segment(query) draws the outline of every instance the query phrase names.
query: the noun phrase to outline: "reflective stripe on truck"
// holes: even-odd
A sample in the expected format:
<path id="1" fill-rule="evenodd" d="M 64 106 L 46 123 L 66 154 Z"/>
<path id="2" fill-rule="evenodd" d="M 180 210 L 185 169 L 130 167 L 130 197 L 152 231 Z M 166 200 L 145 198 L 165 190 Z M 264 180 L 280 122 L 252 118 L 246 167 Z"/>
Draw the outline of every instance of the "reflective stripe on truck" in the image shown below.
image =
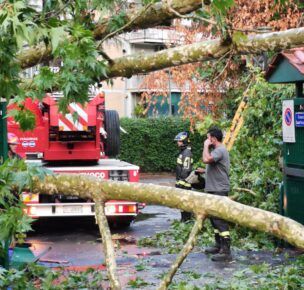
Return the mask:
<path id="1" fill-rule="evenodd" d="M 25 210 L 26 214 L 34 218 L 41 217 L 51 217 L 74 216 L 95 216 L 95 211 L 94 207 L 95 203 L 88 202 L 86 203 L 39 203 L 25 203 L 26 207 Z M 113 202 L 107 202 L 105 205 L 105 212 L 106 216 L 136 216 L 138 213 L 138 204 L 135 202 L 124 202 L 117 201 Z"/>

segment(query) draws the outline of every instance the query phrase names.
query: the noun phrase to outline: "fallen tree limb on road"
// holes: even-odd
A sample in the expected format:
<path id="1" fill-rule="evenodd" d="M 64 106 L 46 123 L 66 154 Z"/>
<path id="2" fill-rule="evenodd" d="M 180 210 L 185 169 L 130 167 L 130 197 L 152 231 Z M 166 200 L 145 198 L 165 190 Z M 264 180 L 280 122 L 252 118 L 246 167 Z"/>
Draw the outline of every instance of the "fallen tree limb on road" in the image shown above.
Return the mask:
<path id="1" fill-rule="evenodd" d="M 157 204 L 180 209 L 188 212 L 192 212 L 199 216 L 211 215 L 253 229 L 268 233 L 285 240 L 291 244 L 301 249 L 304 249 L 304 226 L 290 219 L 274 213 L 241 204 L 232 200 L 227 197 L 222 197 L 210 194 L 150 184 L 134 183 L 99 180 L 93 177 L 74 175 L 51 175 L 42 180 L 34 178 L 31 191 L 35 193 L 48 194 L 59 194 L 78 196 L 82 198 L 87 198 L 102 203 L 112 199 L 133 200 L 150 204 Z M 113 277 L 110 279 L 111 285 L 111 289 L 120 289 L 117 277 L 115 277 L 116 269 L 116 265 L 111 249 L 111 241 L 109 237 L 104 242 L 110 251 L 105 251 L 107 268 Z M 108 224 L 103 222 L 98 222 L 100 226 L 106 227 L 107 230 L 100 229 L 101 233 L 108 232 Z M 97 220 L 101 220 L 103 215 L 97 212 Z"/>
<path id="2" fill-rule="evenodd" d="M 96 203 L 95 208 L 96 214 L 96 218 L 102 238 L 102 242 L 105 255 L 107 268 L 112 289 L 121 289 L 120 281 L 119 281 L 117 273 L 117 267 L 115 257 L 115 252 L 114 247 L 112 241 L 111 234 L 105 213 L 105 206 L 104 202 L 99 202 L 95 200 Z"/>
<path id="3" fill-rule="evenodd" d="M 175 188 L 150 184 L 137 183 L 119 182 L 101 180 L 91 177 L 72 175 L 58 175 L 54 176 L 47 176 L 44 181 L 35 180 L 33 186 L 33 191 L 46 194 L 57 194 L 72 195 L 99 200 L 106 201 L 112 199 L 134 200 L 151 204 L 163 205 L 195 213 L 197 215 L 212 215 L 243 226 L 268 233 L 285 240 L 291 244 L 299 248 L 304 249 L 304 226 L 295 221 L 275 213 L 248 206 L 242 204 L 231 200 L 227 197 L 221 197 L 209 194 L 199 192 L 183 190 Z"/>

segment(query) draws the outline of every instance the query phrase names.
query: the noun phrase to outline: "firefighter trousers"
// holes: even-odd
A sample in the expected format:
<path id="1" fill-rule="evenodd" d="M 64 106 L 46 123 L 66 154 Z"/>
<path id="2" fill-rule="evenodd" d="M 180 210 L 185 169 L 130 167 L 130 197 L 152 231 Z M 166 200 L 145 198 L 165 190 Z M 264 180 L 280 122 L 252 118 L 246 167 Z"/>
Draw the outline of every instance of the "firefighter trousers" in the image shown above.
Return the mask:
<path id="1" fill-rule="evenodd" d="M 181 222 L 186 222 L 192 219 L 193 217 L 193 213 L 191 212 L 181 211 Z M 182 189 L 191 190 L 191 185 L 190 187 L 186 187 L 181 185 L 176 184 L 175 187 L 178 188 Z"/>

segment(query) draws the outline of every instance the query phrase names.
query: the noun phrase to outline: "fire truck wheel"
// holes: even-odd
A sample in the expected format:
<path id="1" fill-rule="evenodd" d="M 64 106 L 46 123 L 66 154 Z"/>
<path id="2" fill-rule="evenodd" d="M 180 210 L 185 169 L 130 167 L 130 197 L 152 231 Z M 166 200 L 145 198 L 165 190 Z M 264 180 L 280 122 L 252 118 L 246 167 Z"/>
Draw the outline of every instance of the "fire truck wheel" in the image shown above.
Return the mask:
<path id="1" fill-rule="evenodd" d="M 106 110 L 105 113 L 105 130 L 107 134 L 107 136 L 105 144 L 105 154 L 110 157 L 114 157 L 118 155 L 120 150 L 120 125 L 118 112 L 113 110 Z"/>

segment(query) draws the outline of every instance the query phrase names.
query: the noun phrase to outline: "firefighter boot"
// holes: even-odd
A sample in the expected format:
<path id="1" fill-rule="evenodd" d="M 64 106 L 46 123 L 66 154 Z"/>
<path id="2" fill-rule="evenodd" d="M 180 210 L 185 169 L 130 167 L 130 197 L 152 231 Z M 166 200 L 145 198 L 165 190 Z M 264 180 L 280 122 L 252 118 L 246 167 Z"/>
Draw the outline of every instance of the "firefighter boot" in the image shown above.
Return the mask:
<path id="1" fill-rule="evenodd" d="M 228 262 L 232 261 L 232 258 L 230 248 L 230 238 L 228 237 L 222 237 L 221 240 L 221 249 L 217 255 L 212 256 L 211 260 L 217 262 Z"/>
<path id="2" fill-rule="evenodd" d="M 204 252 L 207 254 L 216 254 L 220 252 L 221 248 L 221 239 L 219 233 L 215 233 L 215 245 L 208 248 L 206 248 Z"/>

